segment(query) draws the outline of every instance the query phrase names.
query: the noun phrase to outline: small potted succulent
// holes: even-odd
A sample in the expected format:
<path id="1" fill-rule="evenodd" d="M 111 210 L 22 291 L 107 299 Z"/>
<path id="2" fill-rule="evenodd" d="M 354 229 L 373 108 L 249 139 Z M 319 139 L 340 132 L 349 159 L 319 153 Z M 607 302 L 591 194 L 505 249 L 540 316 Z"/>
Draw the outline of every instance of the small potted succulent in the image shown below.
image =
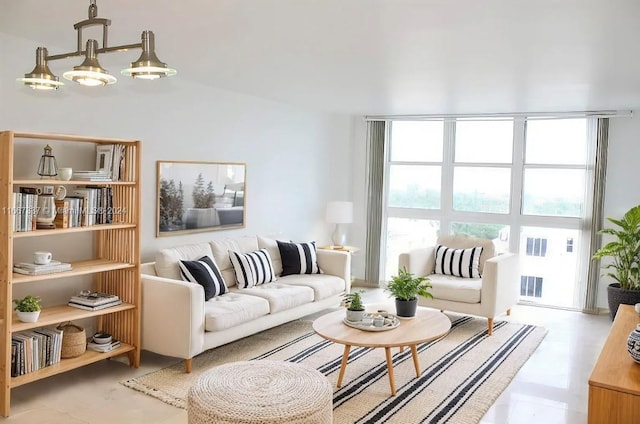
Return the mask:
<path id="1" fill-rule="evenodd" d="M 396 310 L 398 317 L 414 317 L 417 309 L 417 297 L 421 296 L 429 298 L 433 298 L 432 294 L 427 290 L 432 288 L 428 277 L 415 277 L 404 268 L 398 270 L 398 276 L 392 276 L 391 281 L 387 283 L 385 290 L 391 293 L 392 296 L 395 297 Z"/>
<path id="2" fill-rule="evenodd" d="M 28 295 L 21 299 L 14 299 L 15 309 L 17 313 L 19 320 L 23 322 L 37 322 L 41 309 L 40 298 L 30 295 Z"/>
<path id="3" fill-rule="evenodd" d="M 349 293 L 343 295 L 344 299 L 343 304 L 347 307 L 346 316 L 346 320 L 353 322 L 358 322 L 363 320 L 365 309 L 363 304 L 361 294 L 365 292 L 361 290 Z"/>

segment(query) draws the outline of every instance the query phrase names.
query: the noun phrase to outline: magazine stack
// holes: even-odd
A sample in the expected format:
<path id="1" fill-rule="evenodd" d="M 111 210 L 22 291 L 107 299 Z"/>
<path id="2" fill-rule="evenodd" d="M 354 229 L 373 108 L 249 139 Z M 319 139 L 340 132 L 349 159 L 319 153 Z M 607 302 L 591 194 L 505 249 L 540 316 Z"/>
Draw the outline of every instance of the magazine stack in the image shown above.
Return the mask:
<path id="1" fill-rule="evenodd" d="M 121 299 L 116 295 L 105 293 L 84 291 L 76 295 L 72 296 L 67 305 L 70 306 L 86 310 L 98 310 L 107 308 L 118 305 L 122 303 Z"/>
<path id="2" fill-rule="evenodd" d="M 55 273 L 67 271 L 71 270 L 72 268 L 70 263 L 66 263 L 54 260 L 52 260 L 46 264 L 39 264 L 23 262 L 14 264 L 13 272 L 26 275 L 39 275 Z"/>

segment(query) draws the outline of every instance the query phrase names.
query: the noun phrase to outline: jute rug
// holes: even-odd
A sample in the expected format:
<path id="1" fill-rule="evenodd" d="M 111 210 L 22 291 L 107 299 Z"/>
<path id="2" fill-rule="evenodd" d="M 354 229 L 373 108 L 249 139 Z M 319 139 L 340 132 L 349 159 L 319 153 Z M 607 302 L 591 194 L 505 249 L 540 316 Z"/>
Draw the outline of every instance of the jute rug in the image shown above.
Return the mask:
<path id="1" fill-rule="evenodd" d="M 544 328 L 501 321 L 495 322 L 493 336 L 486 335 L 486 320 L 451 314 L 452 330 L 441 339 L 418 346 L 422 376 L 416 377 L 410 350 L 393 349 L 393 357 L 397 396 L 390 396 L 384 349 L 352 347 L 342 389 L 335 388 L 344 347 L 322 339 L 313 332 L 310 320 L 297 320 L 203 353 L 193 359 L 193 372 L 185 374 L 184 362 L 123 382 L 126 386 L 157 398 L 169 404 L 185 409 L 188 389 L 199 375 L 217 365 L 232 361 L 269 359 L 305 363 L 315 368 L 325 375 L 334 387 L 334 423 L 397 423 L 401 424 L 422 423 L 478 423 L 482 417 L 544 338 L 546 332 Z"/>

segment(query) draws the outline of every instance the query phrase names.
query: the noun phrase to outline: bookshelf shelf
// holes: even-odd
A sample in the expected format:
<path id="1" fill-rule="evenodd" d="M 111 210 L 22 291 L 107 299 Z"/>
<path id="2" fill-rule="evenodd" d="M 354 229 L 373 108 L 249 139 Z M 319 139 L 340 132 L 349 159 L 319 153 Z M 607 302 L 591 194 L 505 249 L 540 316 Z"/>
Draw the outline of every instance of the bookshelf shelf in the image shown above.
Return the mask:
<path id="1" fill-rule="evenodd" d="M 127 354 L 131 366 L 138 367 L 140 359 L 140 315 L 141 295 L 140 272 L 140 228 L 139 224 L 141 187 L 140 182 L 140 140 L 57 134 L 3 131 L 0 135 L 0 207 L 5 212 L 0 214 L 0 415 L 7 417 L 10 413 L 11 389 L 26 384 L 115 356 Z M 108 193 L 108 206 L 114 209 L 113 223 L 20 232 L 14 232 L 14 215 L 6 212 L 13 208 L 14 193 L 24 186 L 40 186 L 44 185 L 67 186 L 67 192 L 74 187 L 91 186 L 102 187 L 102 193 Z M 76 358 L 63 359 L 58 363 L 12 378 L 12 336 L 16 333 L 87 318 L 95 318 L 100 329 L 111 334 L 122 343 L 120 347 L 105 353 L 88 351 Z M 119 181 L 108 182 L 45 180 L 30 177 L 14 179 L 14 167 L 21 166 L 16 160 L 16 150 L 29 149 L 34 143 L 24 141 L 42 140 L 43 145 L 50 141 L 59 142 L 58 151 L 88 150 L 77 143 L 87 143 L 103 150 L 112 144 L 123 157 Z M 68 292 L 69 277 L 88 276 L 85 283 L 90 283 L 92 290 L 116 295 L 124 302 L 119 305 L 94 311 L 75 308 L 67 305 L 47 306 L 46 298 L 37 323 L 20 322 L 13 310 L 13 287 L 17 284 L 30 283 L 29 292 L 36 296 L 45 291 L 49 293 L 58 287 Z M 72 236 L 88 232 L 90 237 L 74 237 L 79 243 L 65 241 L 65 246 L 60 246 L 60 258 L 65 251 L 71 258 L 75 255 L 82 259 L 87 251 L 94 252 L 93 259 L 70 262 L 72 270 L 49 274 L 25 275 L 13 272 L 14 256 L 14 243 L 19 239 L 38 238 L 37 242 L 21 241 L 21 247 L 40 244 L 41 237 Z"/>

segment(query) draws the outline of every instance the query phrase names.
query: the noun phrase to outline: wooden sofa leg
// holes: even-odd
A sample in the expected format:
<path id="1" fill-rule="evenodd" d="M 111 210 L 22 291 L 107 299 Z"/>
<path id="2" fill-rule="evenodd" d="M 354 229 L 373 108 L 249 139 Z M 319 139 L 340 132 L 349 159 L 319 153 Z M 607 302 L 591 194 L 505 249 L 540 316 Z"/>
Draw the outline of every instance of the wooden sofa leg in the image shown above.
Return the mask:
<path id="1" fill-rule="evenodd" d="M 492 318 L 488 318 L 488 335 L 491 336 L 493 331 L 493 325 L 494 319 Z"/>
<path id="2" fill-rule="evenodd" d="M 508 315 L 506 316 L 510 316 L 511 312 L 511 309 L 507 309 L 506 314 Z"/>
<path id="3" fill-rule="evenodd" d="M 187 373 L 191 373 L 192 369 L 192 358 L 188 358 L 186 359 L 185 360 L 185 372 Z"/>

